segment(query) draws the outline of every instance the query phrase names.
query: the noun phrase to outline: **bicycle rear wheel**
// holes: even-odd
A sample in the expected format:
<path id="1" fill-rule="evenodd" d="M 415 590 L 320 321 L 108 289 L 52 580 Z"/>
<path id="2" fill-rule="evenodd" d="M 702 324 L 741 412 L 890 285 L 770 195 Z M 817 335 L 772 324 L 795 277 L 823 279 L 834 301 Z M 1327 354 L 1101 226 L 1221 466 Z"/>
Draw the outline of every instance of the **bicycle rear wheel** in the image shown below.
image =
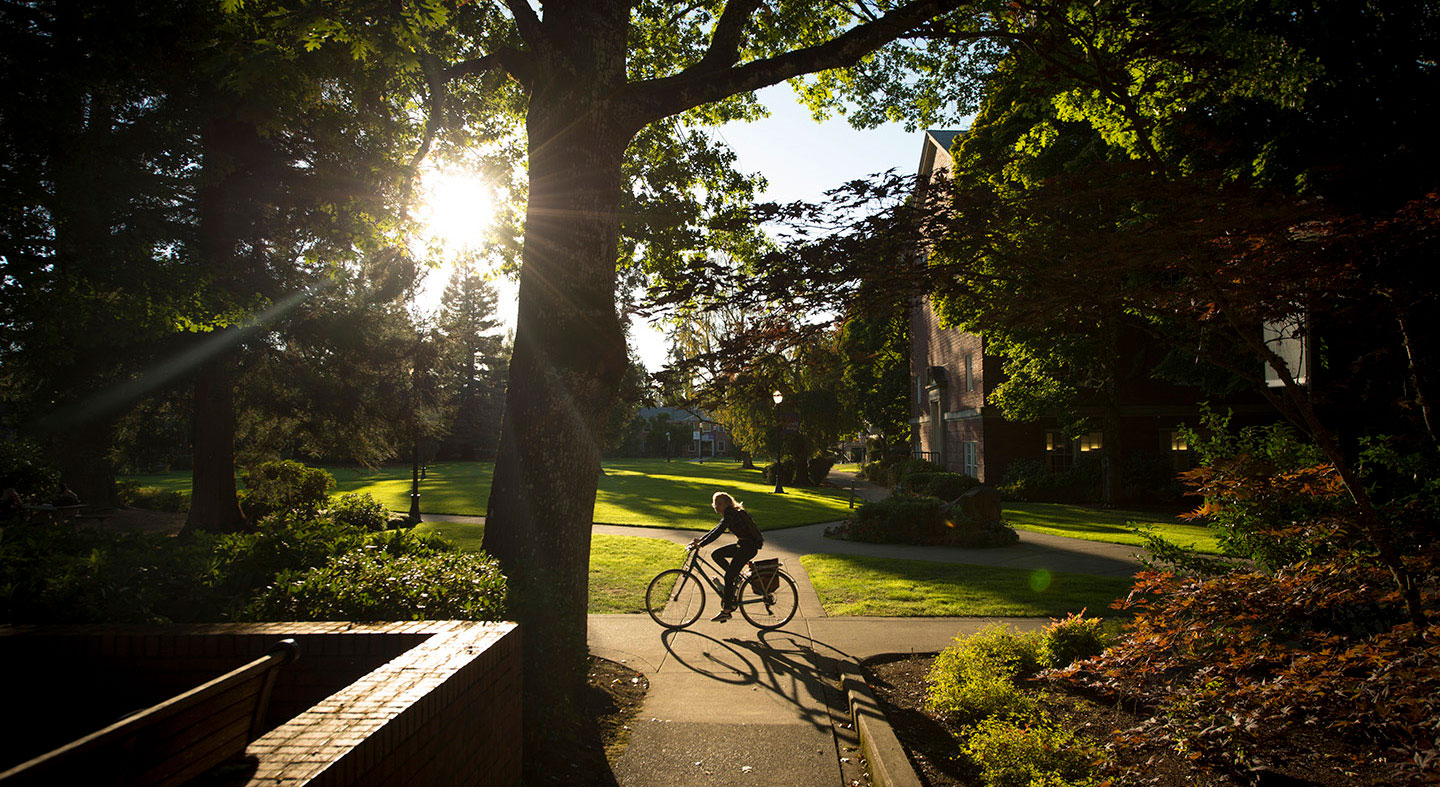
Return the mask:
<path id="1" fill-rule="evenodd" d="M 752 581 L 746 581 L 741 589 L 739 610 L 745 619 L 761 630 L 771 630 L 786 625 L 794 616 L 798 608 L 798 592 L 794 581 L 782 571 L 777 573 L 778 585 L 773 591 L 762 593 L 757 591 Z"/>
<path id="2" fill-rule="evenodd" d="M 650 583 L 646 592 L 646 609 L 654 621 L 668 629 L 680 629 L 693 624 L 703 612 L 705 604 L 705 594 L 701 580 L 688 570 L 670 569 L 660 573 Z"/>

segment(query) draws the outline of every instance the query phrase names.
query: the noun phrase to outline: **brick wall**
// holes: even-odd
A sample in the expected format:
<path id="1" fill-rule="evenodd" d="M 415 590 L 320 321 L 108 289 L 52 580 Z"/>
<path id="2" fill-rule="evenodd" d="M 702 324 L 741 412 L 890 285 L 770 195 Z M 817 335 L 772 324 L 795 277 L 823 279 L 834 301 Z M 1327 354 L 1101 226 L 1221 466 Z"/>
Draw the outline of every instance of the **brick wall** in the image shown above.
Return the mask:
<path id="1" fill-rule="evenodd" d="M 301 648 L 300 659 L 282 669 L 273 693 L 265 734 L 246 748 L 255 770 L 223 783 L 239 785 L 520 784 L 520 636 L 515 624 L 441 621 L 366 625 L 345 623 L 284 623 L 171 626 L 0 627 L 0 659 L 12 680 L 11 707 L 31 709 L 4 748 L 3 769 L 114 721 L 117 716 L 188 689 L 263 654 L 277 639 L 294 638 Z"/>

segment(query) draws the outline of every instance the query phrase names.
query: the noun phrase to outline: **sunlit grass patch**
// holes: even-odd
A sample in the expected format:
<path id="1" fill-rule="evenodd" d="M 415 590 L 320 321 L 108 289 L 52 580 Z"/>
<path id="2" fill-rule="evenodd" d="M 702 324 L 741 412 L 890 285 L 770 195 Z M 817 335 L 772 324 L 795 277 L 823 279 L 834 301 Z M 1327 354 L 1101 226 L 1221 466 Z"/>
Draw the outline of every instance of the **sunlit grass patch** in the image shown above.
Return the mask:
<path id="1" fill-rule="evenodd" d="M 1090 615 L 1108 614 L 1110 601 L 1125 595 L 1131 587 L 1130 579 L 1032 570 L 848 555 L 812 554 L 800 558 L 829 616 L 953 616 L 1056 617 L 1088 608 Z"/>
<path id="2" fill-rule="evenodd" d="M 713 492 L 725 491 L 746 504 L 762 530 L 833 521 L 848 517 L 848 489 L 787 487 L 785 494 L 776 495 L 760 470 L 744 470 L 738 461 L 722 460 L 666 462 L 662 459 L 617 459 L 604 461 L 605 473 L 599 477 L 594 520 L 599 523 L 698 530 L 709 530 L 718 519 L 709 505 Z M 493 462 L 441 462 L 429 465 L 420 486 L 421 510 L 426 514 L 485 515 L 491 489 Z M 411 470 L 409 465 L 391 465 L 373 470 L 351 467 L 326 467 L 337 479 L 336 492 L 369 492 L 391 511 L 410 510 Z M 129 477 L 131 481 L 147 486 L 188 491 L 191 483 L 188 471 Z"/>
<path id="3" fill-rule="evenodd" d="M 644 594 L 649 581 L 664 568 L 680 566 L 686 553 L 683 546 L 663 539 L 596 534 L 592 535 L 589 571 L 589 613 L 621 613 L 644 612 Z M 466 551 L 480 551 L 485 526 L 474 523 L 426 522 L 416 526 L 415 534 L 437 533 Z"/>
<path id="4" fill-rule="evenodd" d="M 1144 542 L 1133 530 L 1132 523 L 1151 527 L 1168 540 L 1193 551 L 1214 554 L 1221 553 L 1215 533 L 1205 526 L 1185 523 L 1153 513 L 1101 508 L 1069 504 L 1008 502 L 1003 505 L 1003 514 L 1007 523 L 1019 529 L 1092 541 L 1142 546 Z"/>

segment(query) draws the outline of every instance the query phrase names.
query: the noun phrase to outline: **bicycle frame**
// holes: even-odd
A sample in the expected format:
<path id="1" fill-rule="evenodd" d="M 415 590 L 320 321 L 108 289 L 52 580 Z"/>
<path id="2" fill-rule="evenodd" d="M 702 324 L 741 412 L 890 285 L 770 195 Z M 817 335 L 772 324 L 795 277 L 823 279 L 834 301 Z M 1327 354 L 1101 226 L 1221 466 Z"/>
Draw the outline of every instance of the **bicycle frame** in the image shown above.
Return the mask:
<path id="1" fill-rule="evenodd" d="M 690 555 L 682 565 L 683 569 L 694 571 L 703 578 L 719 581 L 723 586 L 724 576 L 724 570 L 716 563 L 704 557 L 701 553 L 701 549 L 697 548 L 689 551 Z M 747 578 L 750 572 L 749 560 L 742 568 L 736 579 L 737 586 Z M 712 572 L 708 574 L 700 569 L 701 564 Z"/>

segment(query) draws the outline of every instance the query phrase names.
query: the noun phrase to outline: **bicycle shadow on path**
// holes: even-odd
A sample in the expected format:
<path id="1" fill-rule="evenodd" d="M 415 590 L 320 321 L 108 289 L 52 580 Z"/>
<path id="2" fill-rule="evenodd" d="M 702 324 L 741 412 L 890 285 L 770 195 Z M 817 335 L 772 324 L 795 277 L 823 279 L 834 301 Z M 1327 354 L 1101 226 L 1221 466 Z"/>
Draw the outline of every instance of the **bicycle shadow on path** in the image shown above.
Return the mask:
<path id="1" fill-rule="evenodd" d="M 652 631 L 647 640 L 660 654 L 642 656 L 637 661 L 656 665 L 649 675 L 651 688 L 635 724 L 627 751 L 612 766 L 621 786 L 711 784 L 752 777 L 759 783 L 779 785 L 845 784 L 840 752 L 850 750 L 846 729 L 849 722 L 848 705 L 838 686 L 838 663 L 834 657 L 817 652 L 801 621 L 784 630 L 755 632 L 753 639 L 725 634 L 720 623 L 679 631 Z M 858 763 L 850 769 L 858 776 Z"/>

